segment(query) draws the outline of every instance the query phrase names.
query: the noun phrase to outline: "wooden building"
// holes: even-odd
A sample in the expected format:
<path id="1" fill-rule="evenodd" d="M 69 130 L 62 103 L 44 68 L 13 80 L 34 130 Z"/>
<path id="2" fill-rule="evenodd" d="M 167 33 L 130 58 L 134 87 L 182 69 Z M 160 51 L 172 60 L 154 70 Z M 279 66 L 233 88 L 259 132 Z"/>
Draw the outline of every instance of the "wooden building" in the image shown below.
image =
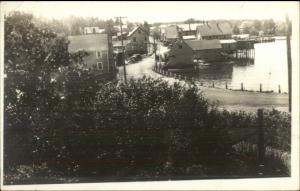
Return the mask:
<path id="1" fill-rule="evenodd" d="M 85 57 L 84 58 L 83 63 L 86 68 L 89 68 L 94 70 L 100 73 L 109 73 L 115 71 L 115 66 L 113 58 L 113 49 L 112 42 L 108 34 L 91 34 L 89 35 L 84 35 L 68 36 L 69 44 L 68 49 L 70 53 L 74 53 L 80 51 L 86 51 L 89 55 Z"/>
<path id="2" fill-rule="evenodd" d="M 181 68 L 190 67 L 194 65 L 194 61 L 197 60 L 201 60 L 205 62 L 212 62 L 219 61 L 222 59 L 221 50 L 222 52 L 222 47 L 219 40 L 183 40 L 181 39 L 176 42 L 170 47 L 170 51 L 168 52 L 167 63 L 166 68 Z"/>
<path id="3" fill-rule="evenodd" d="M 197 39 L 202 40 L 221 39 L 231 39 L 232 37 L 232 28 L 229 23 L 224 23 L 210 22 L 206 22 L 206 23 L 197 27 L 197 34 L 196 32 Z"/>
<path id="4" fill-rule="evenodd" d="M 147 54 L 149 39 L 149 34 L 139 26 L 135 28 L 128 34 L 127 39 L 131 42 L 126 45 L 126 49 L 127 55 L 138 54 Z"/>

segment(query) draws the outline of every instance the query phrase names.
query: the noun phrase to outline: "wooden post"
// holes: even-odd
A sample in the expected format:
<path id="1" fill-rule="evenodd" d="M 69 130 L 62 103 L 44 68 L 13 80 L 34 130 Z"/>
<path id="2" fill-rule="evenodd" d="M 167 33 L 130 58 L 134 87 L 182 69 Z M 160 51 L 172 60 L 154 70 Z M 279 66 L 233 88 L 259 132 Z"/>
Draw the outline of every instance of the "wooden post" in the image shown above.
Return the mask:
<path id="1" fill-rule="evenodd" d="M 228 85 L 226 81 L 225 86 L 225 88 L 228 89 Z"/>
<path id="2" fill-rule="evenodd" d="M 212 83 L 212 87 L 214 88 L 215 87 L 214 80 Z"/>
<path id="3" fill-rule="evenodd" d="M 281 93 L 281 88 L 279 84 L 278 87 L 278 93 Z"/>
<path id="4" fill-rule="evenodd" d="M 262 92 L 262 84 L 260 84 L 260 92 Z"/>
<path id="5" fill-rule="evenodd" d="M 244 91 L 243 83 L 241 83 L 241 91 Z"/>
<path id="6" fill-rule="evenodd" d="M 187 77 L 186 76 L 184 77 L 185 81 L 187 81 Z"/>
<path id="7" fill-rule="evenodd" d="M 200 82 L 200 85 L 203 86 L 203 82 Z"/>
<path id="8" fill-rule="evenodd" d="M 262 165 L 264 162 L 265 154 L 265 150 L 264 135 L 263 118 L 263 109 L 258 109 L 257 112 L 258 118 L 258 122 L 257 120 L 258 124 L 258 159 L 259 165 Z"/>

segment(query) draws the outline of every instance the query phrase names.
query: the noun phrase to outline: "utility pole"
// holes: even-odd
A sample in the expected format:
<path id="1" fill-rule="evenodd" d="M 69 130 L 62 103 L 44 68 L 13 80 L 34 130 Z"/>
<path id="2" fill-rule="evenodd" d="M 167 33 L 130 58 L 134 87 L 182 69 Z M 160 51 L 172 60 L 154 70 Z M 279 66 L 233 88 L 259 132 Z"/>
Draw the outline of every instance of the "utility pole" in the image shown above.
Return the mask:
<path id="1" fill-rule="evenodd" d="M 157 58 L 156 60 L 157 55 L 156 52 L 157 48 L 155 40 L 155 35 L 153 35 L 154 44 L 154 48 L 155 60 L 155 64 L 156 70 L 158 68 L 157 63 Z"/>
<path id="2" fill-rule="evenodd" d="M 292 99 L 292 68 L 291 51 L 290 37 L 291 31 L 291 25 L 287 13 L 286 15 L 286 27 L 287 27 L 286 31 L 287 51 L 287 56 L 288 72 L 288 86 L 289 102 L 289 112 L 291 112 L 292 101 L 291 97 Z"/>
<path id="3" fill-rule="evenodd" d="M 122 18 L 126 18 L 128 17 L 123 17 L 119 16 L 121 17 L 114 17 L 117 18 L 120 24 L 121 35 L 121 39 L 122 53 L 122 58 L 124 73 L 124 80 L 126 84 L 127 82 L 126 71 L 125 58 L 124 47 L 125 49 L 123 42 L 123 37 L 122 22 Z"/>

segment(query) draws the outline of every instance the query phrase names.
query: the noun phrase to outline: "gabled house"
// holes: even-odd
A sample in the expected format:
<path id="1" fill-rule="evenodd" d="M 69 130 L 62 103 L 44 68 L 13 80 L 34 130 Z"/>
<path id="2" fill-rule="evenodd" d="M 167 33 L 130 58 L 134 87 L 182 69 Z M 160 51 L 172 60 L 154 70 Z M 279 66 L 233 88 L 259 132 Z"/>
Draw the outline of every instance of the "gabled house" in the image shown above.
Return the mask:
<path id="1" fill-rule="evenodd" d="M 138 53 L 139 54 L 146 54 L 149 41 L 149 34 L 139 26 L 137 27 L 136 27 L 131 31 L 129 33 L 127 37 L 127 41 L 128 40 L 131 42 L 127 44 L 126 49 L 127 54 L 130 55 Z"/>
<path id="2" fill-rule="evenodd" d="M 171 47 L 169 52 L 168 53 L 167 66 L 165 67 L 170 68 L 175 67 L 180 68 L 189 67 L 194 65 L 194 60 L 201 60 L 205 62 L 212 62 L 219 61 L 222 59 L 221 50 L 222 52 L 222 47 L 219 40 L 183 40 L 181 39 L 174 43 Z"/>
<path id="3" fill-rule="evenodd" d="M 228 39 L 232 38 L 232 28 L 229 23 L 224 23 L 210 22 L 206 22 L 206 23 L 197 27 L 197 35 L 196 33 L 197 39 L 202 40 L 221 39 Z"/>
<path id="4" fill-rule="evenodd" d="M 92 69 L 100 73 L 110 73 L 115 71 L 115 66 L 113 58 L 113 48 L 111 38 L 110 40 L 109 35 L 105 34 L 91 34 L 89 35 L 84 35 L 68 36 L 69 44 L 68 49 L 70 53 L 75 53 L 79 51 L 86 51 L 88 54 L 88 56 L 84 57 L 83 63 L 86 68 Z"/>

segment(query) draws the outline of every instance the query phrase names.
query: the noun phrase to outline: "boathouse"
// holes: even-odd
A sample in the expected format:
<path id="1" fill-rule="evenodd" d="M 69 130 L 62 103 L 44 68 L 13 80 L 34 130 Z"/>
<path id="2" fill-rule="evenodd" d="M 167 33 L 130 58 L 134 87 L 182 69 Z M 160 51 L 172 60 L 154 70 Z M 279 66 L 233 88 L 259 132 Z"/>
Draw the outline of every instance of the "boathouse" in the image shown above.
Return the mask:
<path id="1" fill-rule="evenodd" d="M 196 32 L 197 39 L 202 40 L 221 39 L 231 39 L 232 37 L 232 28 L 229 23 L 225 23 L 209 22 L 205 22 L 205 24 L 201 25 L 200 24 L 197 28 L 197 34 Z"/>
<path id="2" fill-rule="evenodd" d="M 215 39 L 216 40 L 183 40 L 181 39 L 177 41 L 172 45 L 171 45 L 169 53 L 168 51 L 167 63 L 166 68 L 182 68 L 194 66 L 194 60 L 201 60 L 205 62 L 212 62 L 219 61 L 222 59 L 221 50 L 222 52 L 222 47 L 219 40 Z"/>

